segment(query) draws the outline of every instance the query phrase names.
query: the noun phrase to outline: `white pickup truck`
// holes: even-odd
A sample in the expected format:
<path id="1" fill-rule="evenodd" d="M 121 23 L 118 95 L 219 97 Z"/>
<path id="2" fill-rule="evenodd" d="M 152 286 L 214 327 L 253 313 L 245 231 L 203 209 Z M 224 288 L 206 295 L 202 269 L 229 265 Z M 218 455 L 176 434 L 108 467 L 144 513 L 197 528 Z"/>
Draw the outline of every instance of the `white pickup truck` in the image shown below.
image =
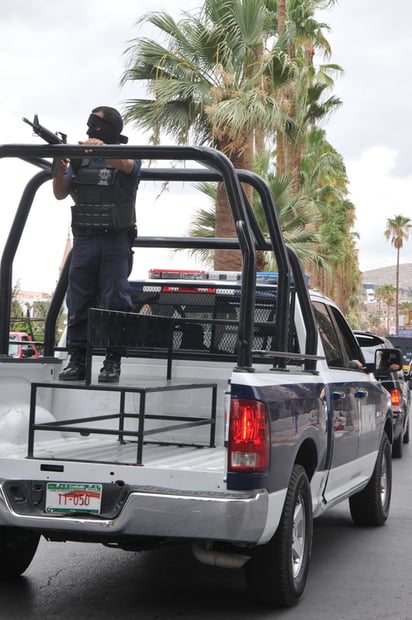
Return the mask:
<path id="1" fill-rule="evenodd" d="M 338 502 L 348 499 L 353 520 L 363 526 L 382 525 L 388 517 L 391 493 L 391 457 L 392 423 L 389 396 L 373 374 L 352 361 L 364 359 L 351 329 L 334 303 L 309 289 L 296 254 L 284 242 L 267 184 L 250 172 L 236 171 L 221 153 L 208 148 L 116 146 L 98 147 L 89 156 L 137 157 L 143 160 L 185 162 L 185 167 L 143 168 L 139 201 L 143 203 L 144 181 L 224 182 L 238 235 L 238 239 L 144 237 L 135 239 L 136 257 L 148 247 L 199 248 L 240 251 L 244 262 L 241 274 L 153 272 L 150 278 L 130 283 L 136 311 L 129 313 L 90 309 L 86 382 L 70 383 L 57 380 L 66 354 L 55 342 L 56 320 L 67 286 L 67 267 L 62 271 L 46 321 L 44 351 L 40 358 L 16 359 L 7 356 L 13 258 L 35 193 L 51 177 L 49 158 L 84 156 L 83 146 L 57 145 L 1 145 L 0 157 L 17 157 L 41 168 L 25 189 L 5 247 L 0 268 L 0 579 L 11 579 L 24 572 L 34 556 L 40 535 L 50 541 L 80 541 L 100 543 L 125 549 L 143 550 L 169 543 L 188 544 L 201 562 L 245 571 L 247 586 L 255 599 L 283 607 L 295 604 L 304 591 L 311 555 L 313 519 Z M 126 347 L 119 385 L 97 383 L 100 355 L 108 343 Z M 240 184 L 251 183 L 266 215 L 266 233 L 261 231 Z M 277 272 L 256 274 L 256 253 L 264 251 L 276 262 Z M 385 373 L 378 351 L 375 372 Z"/>

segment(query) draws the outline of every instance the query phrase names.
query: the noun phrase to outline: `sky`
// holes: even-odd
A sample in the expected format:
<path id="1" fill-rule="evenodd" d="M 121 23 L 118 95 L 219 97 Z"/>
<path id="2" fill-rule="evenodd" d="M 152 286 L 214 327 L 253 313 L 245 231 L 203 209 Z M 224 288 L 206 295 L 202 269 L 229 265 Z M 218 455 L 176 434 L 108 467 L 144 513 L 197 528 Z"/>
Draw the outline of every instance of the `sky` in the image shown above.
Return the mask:
<path id="1" fill-rule="evenodd" d="M 332 49 L 330 61 L 341 66 L 344 74 L 335 80 L 334 95 L 342 100 L 342 105 L 323 125 L 329 142 L 343 156 L 349 181 L 349 197 L 356 209 L 355 229 L 358 234 L 359 265 L 362 271 L 393 265 L 396 259 L 395 250 L 384 236 L 387 219 L 400 215 L 412 218 L 412 151 L 410 147 L 409 117 L 412 106 L 412 86 L 406 70 L 409 48 L 412 6 L 408 0 L 397 0 L 396 10 L 385 0 L 341 0 L 334 8 L 321 13 L 317 19 L 329 25 L 330 31 L 325 33 Z M 126 52 L 132 40 L 151 33 L 135 24 L 148 11 L 164 10 L 178 18 L 186 11 L 196 10 L 202 0 L 120 0 L 116 3 L 105 0 L 73 0 L 67 4 L 46 0 L 2 0 L 0 51 L 0 144 L 42 144 L 21 119 L 38 114 L 41 123 L 54 131 L 62 131 L 68 134 L 68 142 L 75 143 L 85 138 L 86 122 L 91 109 L 99 105 L 111 105 L 123 111 L 126 100 L 146 95 L 131 83 L 120 87 L 120 79 L 126 67 Z M 70 224 L 70 200 L 55 201 L 49 181 L 38 192 L 14 262 L 13 281 L 23 290 L 52 292 L 56 283 Z M 136 205 L 139 234 L 174 235 L 185 231 L 198 204 L 190 191 L 177 186 L 159 196 L 158 189 L 146 184 L 140 186 Z M 27 182 L 38 169 L 14 159 L 0 159 L 0 254 L 3 249 L 22 192 Z M 137 250 L 132 276 L 144 276 L 150 267 L 189 267 L 188 257 Z M 143 144 L 147 138 L 132 126 L 126 126 L 123 133 L 129 136 L 129 144 Z M 412 262 L 412 236 L 401 251 L 401 262 Z"/>

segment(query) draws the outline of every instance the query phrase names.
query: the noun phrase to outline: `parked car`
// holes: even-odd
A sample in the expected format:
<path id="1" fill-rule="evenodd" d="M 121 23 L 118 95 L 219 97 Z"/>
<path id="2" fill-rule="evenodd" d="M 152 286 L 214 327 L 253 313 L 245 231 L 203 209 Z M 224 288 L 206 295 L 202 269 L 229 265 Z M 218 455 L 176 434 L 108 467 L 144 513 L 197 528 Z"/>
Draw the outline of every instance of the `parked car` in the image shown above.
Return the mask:
<path id="1" fill-rule="evenodd" d="M 39 352 L 36 346 L 33 342 L 31 336 L 25 332 L 10 332 L 9 337 L 9 345 L 8 354 L 10 357 L 19 358 L 19 359 L 32 357 L 37 358 L 39 357 Z"/>
<path id="2" fill-rule="evenodd" d="M 411 404 L 411 393 L 412 381 L 406 379 L 402 367 L 380 377 L 378 377 L 391 396 L 392 407 L 393 411 L 393 424 L 394 428 L 392 450 L 392 456 L 396 458 L 401 458 L 403 450 L 403 443 L 409 443 L 409 416 Z M 393 343 L 388 339 L 369 332 L 355 331 L 355 335 L 361 347 L 367 365 L 373 366 L 375 358 L 375 352 L 380 349 L 393 349 Z"/>

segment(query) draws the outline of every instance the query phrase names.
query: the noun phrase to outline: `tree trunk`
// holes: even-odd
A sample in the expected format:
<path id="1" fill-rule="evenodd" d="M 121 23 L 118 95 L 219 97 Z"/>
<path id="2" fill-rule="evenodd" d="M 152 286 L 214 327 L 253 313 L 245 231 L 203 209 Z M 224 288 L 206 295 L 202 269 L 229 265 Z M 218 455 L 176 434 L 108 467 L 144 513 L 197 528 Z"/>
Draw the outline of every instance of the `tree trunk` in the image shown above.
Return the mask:
<path id="1" fill-rule="evenodd" d="M 286 0 L 278 0 L 277 19 L 278 17 L 278 34 L 280 35 L 282 32 L 284 28 L 286 16 Z"/>
<path id="2" fill-rule="evenodd" d="M 276 135 L 276 173 L 279 178 L 284 175 L 286 170 L 284 136 L 284 132 L 277 128 Z M 278 0 L 277 16 L 278 22 L 278 35 L 280 35 L 284 29 L 286 16 L 286 0 Z"/>
<path id="3" fill-rule="evenodd" d="M 215 236 L 222 238 L 230 238 L 237 237 L 235 226 L 228 198 L 225 187 L 223 183 L 219 183 L 217 191 L 216 208 L 216 219 Z M 217 270 L 240 271 L 242 262 L 240 252 L 236 250 L 215 250 L 214 268 Z"/>
<path id="4" fill-rule="evenodd" d="M 398 336 L 399 330 L 399 276 L 400 264 L 399 266 L 400 258 L 400 249 L 398 246 L 397 251 L 396 276 L 395 291 L 395 335 Z"/>
<path id="5" fill-rule="evenodd" d="M 225 187 L 223 183 L 219 183 L 217 191 L 216 208 L 216 217 L 215 236 L 219 238 L 237 238 L 237 234 L 228 196 Z M 214 266 L 216 270 L 241 271 L 242 267 L 242 261 L 241 252 L 236 250 L 216 250 L 215 255 Z M 246 144 L 237 150 L 233 150 L 228 154 L 236 170 L 237 169 L 253 170 L 253 138 L 251 137 Z M 253 189 L 250 185 L 244 185 L 243 188 L 247 198 L 252 204 Z M 222 151 L 227 153 L 229 147 L 223 148 L 222 146 Z"/>

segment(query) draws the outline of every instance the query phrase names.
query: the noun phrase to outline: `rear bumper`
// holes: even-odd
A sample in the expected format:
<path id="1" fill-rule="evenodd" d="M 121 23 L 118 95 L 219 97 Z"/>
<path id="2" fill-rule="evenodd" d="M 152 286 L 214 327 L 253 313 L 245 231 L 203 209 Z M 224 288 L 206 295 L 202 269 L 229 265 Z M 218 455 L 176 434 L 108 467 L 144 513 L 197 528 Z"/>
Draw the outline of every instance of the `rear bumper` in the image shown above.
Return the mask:
<path id="1" fill-rule="evenodd" d="M 8 499 L 3 480 L 0 484 L 0 526 L 21 527 L 46 532 L 57 531 L 64 534 L 67 540 L 76 539 L 80 536 L 91 536 L 101 541 L 131 536 L 147 536 L 173 539 L 210 540 L 255 544 L 267 536 L 266 529 L 270 501 L 266 490 L 258 490 L 249 492 L 227 493 L 181 492 L 153 487 L 132 490 L 118 515 L 114 518 L 107 519 L 100 517 L 80 515 L 52 515 L 33 511 L 32 515 L 15 511 Z"/>

